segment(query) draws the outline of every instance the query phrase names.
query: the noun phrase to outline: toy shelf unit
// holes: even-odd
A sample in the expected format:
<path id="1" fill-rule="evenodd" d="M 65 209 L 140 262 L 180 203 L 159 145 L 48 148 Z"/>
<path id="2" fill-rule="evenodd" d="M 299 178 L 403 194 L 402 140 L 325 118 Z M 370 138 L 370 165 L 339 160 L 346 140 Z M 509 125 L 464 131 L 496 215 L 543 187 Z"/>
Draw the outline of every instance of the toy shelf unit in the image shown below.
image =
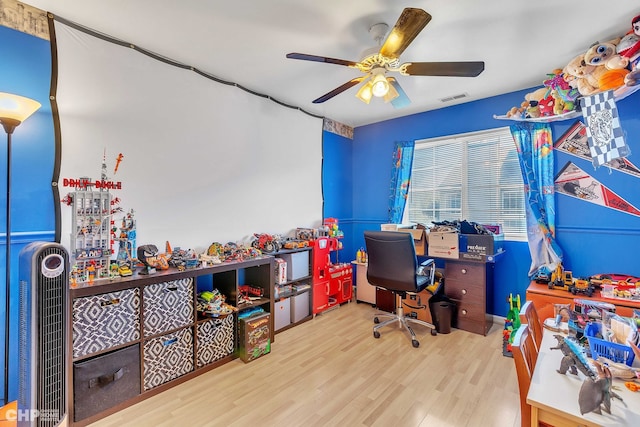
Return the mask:
<path id="1" fill-rule="evenodd" d="M 282 250 L 274 253 L 275 258 L 274 271 L 275 276 L 274 293 L 274 326 L 275 332 L 283 331 L 313 318 L 311 309 L 312 297 L 312 285 L 311 266 L 312 247 L 307 247 L 298 249 Z"/>
<path id="2" fill-rule="evenodd" d="M 96 279 L 100 279 L 109 277 L 110 258 L 112 253 L 111 240 L 111 205 L 112 199 L 111 195 L 107 189 L 96 189 L 89 185 L 88 189 L 75 191 L 71 194 L 72 200 L 72 225 L 70 239 L 70 247 L 73 260 L 70 279 L 72 283 L 92 282 Z"/>
<path id="3" fill-rule="evenodd" d="M 338 238 L 330 237 L 320 237 L 314 241 L 313 249 L 312 264 L 313 297 L 312 312 L 314 315 L 322 312 L 350 301 L 353 293 L 352 276 L 352 267 L 350 263 L 332 263 L 331 258 L 331 254 L 340 250 L 340 243 Z"/>
<path id="4" fill-rule="evenodd" d="M 87 425 L 242 356 L 247 347 L 239 338 L 239 316 L 261 308 L 260 341 L 269 352 L 273 336 L 272 309 L 273 257 L 262 256 L 251 260 L 226 262 L 222 264 L 185 270 L 169 269 L 146 275 L 135 275 L 92 284 L 82 283 L 70 288 L 70 333 L 68 374 L 69 378 L 69 425 L 73 427 Z M 199 312 L 197 293 L 215 288 L 223 295 L 227 303 L 236 307 L 237 311 L 217 316 Z M 243 287 L 248 284 L 262 296 L 244 303 Z"/>

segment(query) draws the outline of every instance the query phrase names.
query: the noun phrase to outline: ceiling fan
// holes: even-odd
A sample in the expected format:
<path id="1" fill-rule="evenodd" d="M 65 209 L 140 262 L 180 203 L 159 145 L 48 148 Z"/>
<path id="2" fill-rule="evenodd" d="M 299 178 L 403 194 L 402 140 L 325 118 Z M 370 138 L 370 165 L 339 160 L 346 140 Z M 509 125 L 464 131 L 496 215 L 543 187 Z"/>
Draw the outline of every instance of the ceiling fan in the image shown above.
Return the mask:
<path id="1" fill-rule="evenodd" d="M 391 102 L 396 109 L 407 105 L 411 102 L 396 78 L 386 75 L 390 72 L 396 72 L 408 76 L 439 76 L 474 77 L 480 74 L 484 69 L 484 62 L 479 61 L 459 62 L 414 62 L 400 63 L 399 57 L 422 30 L 428 24 L 433 17 L 422 9 L 414 8 L 405 8 L 385 40 L 381 43 L 388 30 L 388 25 L 383 23 L 373 25 L 370 29 L 370 33 L 377 42 L 379 47 L 368 49 L 363 53 L 363 59 L 358 62 L 300 53 L 288 53 L 286 58 L 328 63 L 346 66 L 360 70 L 364 75 L 353 79 L 314 100 L 313 103 L 322 103 L 358 84 L 365 82 L 356 95 L 359 99 L 368 104 L 374 96 L 383 98 L 385 102 Z"/>

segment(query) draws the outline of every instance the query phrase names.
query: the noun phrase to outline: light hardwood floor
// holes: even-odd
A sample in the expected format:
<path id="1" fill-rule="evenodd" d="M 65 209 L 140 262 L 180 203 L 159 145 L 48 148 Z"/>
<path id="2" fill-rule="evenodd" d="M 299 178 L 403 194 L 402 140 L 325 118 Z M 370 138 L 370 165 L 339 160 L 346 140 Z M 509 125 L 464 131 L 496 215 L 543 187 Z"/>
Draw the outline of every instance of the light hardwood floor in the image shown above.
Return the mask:
<path id="1" fill-rule="evenodd" d="M 374 339 L 372 332 L 372 318 L 376 310 L 368 305 L 353 302 L 317 316 L 312 320 L 277 334 L 271 353 L 246 364 L 238 359 L 97 422 L 90 427 L 165 426 L 408 426 L 461 426 L 514 427 L 520 425 L 518 388 L 513 359 L 502 356 L 502 326 L 495 323 L 487 337 L 453 329 L 450 334 L 431 336 L 427 328 L 415 327 L 421 347 L 413 348 L 407 334 L 391 326 L 382 329 L 380 339 Z"/>

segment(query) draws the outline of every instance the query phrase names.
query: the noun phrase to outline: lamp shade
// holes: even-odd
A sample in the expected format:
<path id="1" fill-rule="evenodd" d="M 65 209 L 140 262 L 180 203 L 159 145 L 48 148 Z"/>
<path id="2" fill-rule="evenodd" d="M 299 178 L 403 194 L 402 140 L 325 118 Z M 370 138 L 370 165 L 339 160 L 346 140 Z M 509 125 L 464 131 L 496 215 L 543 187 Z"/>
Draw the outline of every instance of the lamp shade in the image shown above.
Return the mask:
<path id="1" fill-rule="evenodd" d="M 373 95 L 372 90 L 372 84 L 371 79 L 364 84 L 363 85 L 358 92 L 357 91 L 356 97 L 367 104 L 369 104 L 371 100 Z"/>
<path id="2" fill-rule="evenodd" d="M 41 107 L 40 103 L 32 99 L 17 95 L 1 92 L 0 93 L 0 121 L 7 119 L 10 121 L 17 121 L 19 124 L 25 120 Z"/>
<path id="3" fill-rule="evenodd" d="M 382 97 L 386 95 L 389 89 L 389 85 L 384 74 L 376 74 L 372 81 L 372 92 L 374 96 L 378 97 Z"/>

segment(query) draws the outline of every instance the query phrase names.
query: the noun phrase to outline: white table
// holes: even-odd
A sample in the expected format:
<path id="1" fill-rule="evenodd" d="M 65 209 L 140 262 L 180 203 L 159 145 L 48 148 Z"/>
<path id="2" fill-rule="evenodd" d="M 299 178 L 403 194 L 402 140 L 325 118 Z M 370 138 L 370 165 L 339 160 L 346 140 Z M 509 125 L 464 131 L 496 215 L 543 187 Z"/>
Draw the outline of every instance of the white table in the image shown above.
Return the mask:
<path id="1" fill-rule="evenodd" d="M 615 393 L 621 396 L 624 402 L 617 399 L 611 399 L 611 415 L 603 411 L 601 415 L 591 412 L 581 416 L 578 403 L 578 394 L 585 376 L 578 371 L 578 377 L 568 372 L 564 376 L 558 372 L 563 355 L 561 350 L 549 350 L 557 345 L 557 341 L 554 337 L 556 333 L 545 329 L 538 358 L 527 397 L 527 401 L 532 407 L 531 425 L 537 427 L 538 420 L 557 427 L 572 426 L 640 426 L 640 392 L 633 392 L 624 387 L 624 381 L 615 378 L 613 384 Z"/>

